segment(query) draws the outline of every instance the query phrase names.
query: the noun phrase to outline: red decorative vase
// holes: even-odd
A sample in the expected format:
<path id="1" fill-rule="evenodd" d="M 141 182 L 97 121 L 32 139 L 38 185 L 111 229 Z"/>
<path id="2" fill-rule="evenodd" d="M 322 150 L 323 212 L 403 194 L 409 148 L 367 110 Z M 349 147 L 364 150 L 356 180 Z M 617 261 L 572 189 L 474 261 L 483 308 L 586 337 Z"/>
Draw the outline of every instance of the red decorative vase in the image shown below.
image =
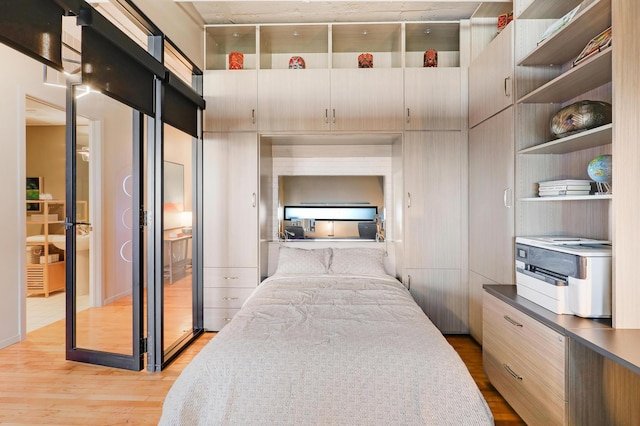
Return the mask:
<path id="1" fill-rule="evenodd" d="M 424 67 L 437 67 L 438 65 L 438 54 L 436 50 L 434 49 L 428 49 L 424 54 Z"/>
<path id="2" fill-rule="evenodd" d="M 358 68 L 373 68 L 373 55 L 369 53 L 363 53 L 358 56 Z"/>
<path id="3" fill-rule="evenodd" d="M 289 63 L 289 69 L 305 69 L 306 65 L 304 59 L 300 56 L 294 56 L 290 58 Z"/>
<path id="4" fill-rule="evenodd" d="M 242 70 L 244 66 L 243 61 L 244 63 L 244 56 L 242 53 L 236 52 L 231 52 L 229 55 L 229 69 L 232 70 Z"/>

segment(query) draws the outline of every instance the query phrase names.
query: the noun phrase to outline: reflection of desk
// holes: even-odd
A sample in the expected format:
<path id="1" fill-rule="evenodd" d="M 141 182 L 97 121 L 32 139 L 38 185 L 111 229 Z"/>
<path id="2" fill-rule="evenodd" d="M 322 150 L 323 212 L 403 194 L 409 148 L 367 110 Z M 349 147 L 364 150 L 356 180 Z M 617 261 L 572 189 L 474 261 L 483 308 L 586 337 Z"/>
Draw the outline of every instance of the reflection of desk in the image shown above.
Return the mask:
<path id="1" fill-rule="evenodd" d="M 164 271 L 165 277 L 169 279 L 169 284 L 172 284 L 174 279 L 174 273 L 180 270 L 184 271 L 186 276 L 187 269 L 191 267 L 191 259 L 189 256 L 189 242 L 192 238 L 192 235 L 184 234 L 177 237 L 165 237 L 164 242 L 167 249 L 168 260 L 165 262 Z"/>

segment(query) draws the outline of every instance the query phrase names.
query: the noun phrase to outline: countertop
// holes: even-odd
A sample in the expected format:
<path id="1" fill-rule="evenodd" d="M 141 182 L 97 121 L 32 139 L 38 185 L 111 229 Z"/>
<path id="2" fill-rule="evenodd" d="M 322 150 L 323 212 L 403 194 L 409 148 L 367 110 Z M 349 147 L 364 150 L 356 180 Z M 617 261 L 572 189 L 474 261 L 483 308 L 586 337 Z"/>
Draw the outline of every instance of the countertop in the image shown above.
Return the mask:
<path id="1" fill-rule="evenodd" d="M 578 317 L 574 315 L 558 315 L 518 295 L 515 285 L 483 285 L 485 291 L 537 320 L 556 331 L 569 337 L 581 343 L 592 350 L 622 365 L 635 373 L 640 375 L 640 329 L 616 329 L 612 328 L 610 319 L 590 319 Z"/>

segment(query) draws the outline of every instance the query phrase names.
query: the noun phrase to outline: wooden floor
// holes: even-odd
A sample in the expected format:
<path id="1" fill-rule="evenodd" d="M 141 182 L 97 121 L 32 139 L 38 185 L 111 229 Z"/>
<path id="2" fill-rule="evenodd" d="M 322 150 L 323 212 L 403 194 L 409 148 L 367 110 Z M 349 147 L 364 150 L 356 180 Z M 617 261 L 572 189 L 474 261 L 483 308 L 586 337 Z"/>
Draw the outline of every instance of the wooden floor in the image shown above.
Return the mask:
<path id="1" fill-rule="evenodd" d="M 466 335 L 447 335 L 447 340 L 454 348 L 458 353 L 463 361 L 466 365 L 488 404 L 492 412 L 496 426 L 505 426 L 526 425 L 493 386 L 492 386 L 484 372 L 482 364 L 482 348 L 474 339 Z"/>
<path id="2" fill-rule="evenodd" d="M 199 350 L 214 337 L 216 333 L 205 333 L 173 363 L 161 373 L 133 372 L 68 361 L 64 360 L 64 320 L 30 333 L 25 341 L 0 350 L 0 422 L 18 425 L 27 424 L 103 425 L 132 423 L 137 425 L 156 424 L 160 418 L 163 399 L 177 376 Z M 524 424 L 489 383 L 482 371 L 481 348 L 468 336 L 447 336 L 449 341 L 467 365 L 493 412 L 497 425 L 520 425 Z"/>

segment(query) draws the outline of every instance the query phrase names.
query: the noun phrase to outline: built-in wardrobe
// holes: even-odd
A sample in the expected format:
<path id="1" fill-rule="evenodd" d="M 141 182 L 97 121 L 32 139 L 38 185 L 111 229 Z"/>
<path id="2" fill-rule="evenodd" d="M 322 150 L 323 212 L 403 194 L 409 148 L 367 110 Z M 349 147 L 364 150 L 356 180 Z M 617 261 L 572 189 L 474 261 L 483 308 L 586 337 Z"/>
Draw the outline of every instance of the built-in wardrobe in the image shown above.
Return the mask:
<path id="1" fill-rule="evenodd" d="M 206 67 L 203 85 L 207 106 L 204 123 L 204 258 L 205 328 L 218 331 L 235 314 L 250 292 L 268 274 L 274 253 L 268 248 L 279 240 L 281 224 L 278 202 L 278 176 L 297 174 L 334 175 L 374 175 L 383 177 L 386 242 L 377 244 L 393 254 L 395 272 L 433 322 L 445 333 L 468 333 L 467 140 L 467 72 L 470 59 L 470 22 L 420 22 L 234 25 L 206 26 Z M 438 50 L 437 67 L 424 67 L 425 51 Z M 358 57 L 363 53 L 373 54 L 373 68 L 358 68 Z M 243 69 L 230 69 L 230 53 L 242 53 Z M 303 57 L 305 69 L 290 69 L 289 62 L 295 56 Z"/>

